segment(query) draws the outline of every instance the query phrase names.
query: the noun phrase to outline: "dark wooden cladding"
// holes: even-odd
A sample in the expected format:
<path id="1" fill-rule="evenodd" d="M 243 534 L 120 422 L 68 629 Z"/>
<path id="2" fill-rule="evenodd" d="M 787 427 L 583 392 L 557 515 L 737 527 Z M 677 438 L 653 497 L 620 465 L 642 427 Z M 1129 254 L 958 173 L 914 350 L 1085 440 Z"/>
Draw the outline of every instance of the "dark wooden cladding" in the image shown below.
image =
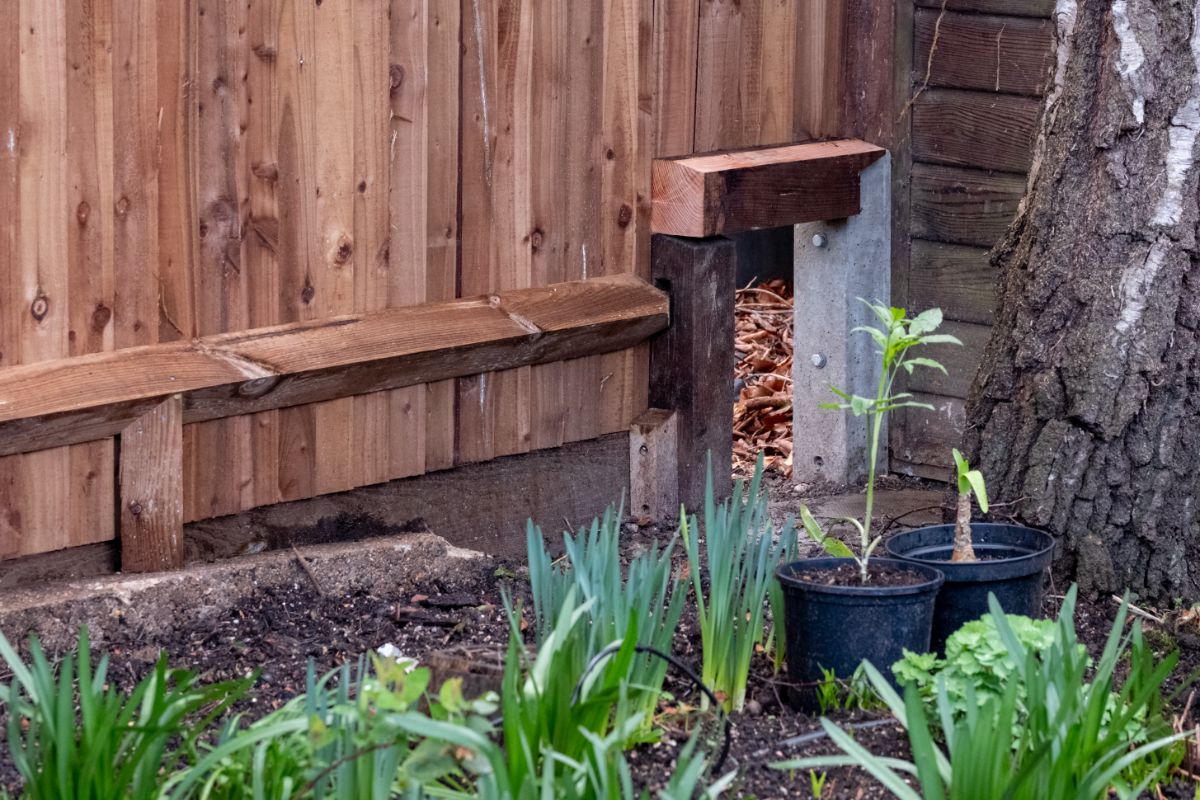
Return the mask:
<path id="1" fill-rule="evenodd" d="M 58 444 L 118 433 L 153 400 L 183 393 L 184 422 L 191 423 L 419 384 L 487 371 L 616 351 L 639 343 L 667 325 L 667 296 L 634 276 L 617 275 L 477 298 L 436 303 L 153 346 L 13 368 L 0 373 L 0 455 L 45 447 L 44 431 L 30 419 L 42 419 L 54 432 Z"/>
<path id="2" fill-rule="evenodd" d="M 911 268 L 908 281 L 909 303 L 913 309 L 922 310 L 932 307 L 941 307 L 946 319 L 963 322 L 991 324 L 996 302 L 996 272 L 990 263 L 989 250 L 984 247 L 941 243 L 917 239 L 911 242 Z"/>
<path id="3" fill-rule="evenodd" d="M 857 140 L 838 140 L 743 151 L 731 151 L 674 159 L 657 159 L 653 166 L 652 188 L 653 208 L 651 222 L 654 233 L 699 238 L 819 220 L 845 218 L 860 211 L 859 177 L 862 170 L 886 154 L 883 148 Z"/>
<path id="4" fill-rule="evenodd" d="M 1049 78 L 1052 61 L 1053 24 L 1049 19 L 1010 17 L 917 9 L 914 20 L 913 81 L 918 85 L 947 88 L 970 89 L 1026 95 L 1041 95 Z"/>
<path id="5" fill-rule="evenodd" d="M 916 0 L 915 6 L 940 10 L 944 8 L 949 11 L 968 11 L 1017 16 L 1048 18 L 1052 15 L 1055 5 L 1055 0 Z"/>
<path id="6" fill-rule="evenodd" d="M 947 330 L 960 336 L 965 346 L 938 348 L 934 354 L 948 366 L 949 376 L 921 371 L 906 386 L 936 410 L 905 409 L 895 416 L 890 442 L 893 469 L 945 481 L 951 466 L 950 449 L 959 444 L 963 423 L 962 400 L 977 369 L 990 330 L 996 302 L 995 275 L 988 252 L 1005 234 L 1024 194 L 1043 93 L 1053 65 L 1054 0 L 915 0 L 911 25 L 912 63 L 905 75 L 913 99 L 908 120 L 911 166 L 904 252 L 910 261 L 895 290 L 910 309 L 942 308 Z"/>
<path id="7" fill-rule="evenodd" d="M 932 358 L 946 367 L 946 373 L 933 369 L 916 369 L 907 384 L 908 390 L 930 394 L 955 397 L 965 397 L 976 372 L 979 358 L 986 345 L 991 325 L 984 325 L 946 321 L 938 332 L 954 335 L 962 342 L 962 346 L 947 344 L 931 345 L 922 349 L 922 355 Z"/>
<path id="8" fill-rule="evenodd" d="M 921 94 L 912 108 L 912 149 L 914 161 L 1022 173 L 1029 167 L 1040 104 L 1036 98 L 947 89 L 930 89 Z"/>
<path id="9" fill-rule="evenodd" d="M 990 247 L 1003 235 L 1016 212 L 1025 188 L 1024 176 L 915 163 L 912 169 L 912 236 L 935 241 Z"/>

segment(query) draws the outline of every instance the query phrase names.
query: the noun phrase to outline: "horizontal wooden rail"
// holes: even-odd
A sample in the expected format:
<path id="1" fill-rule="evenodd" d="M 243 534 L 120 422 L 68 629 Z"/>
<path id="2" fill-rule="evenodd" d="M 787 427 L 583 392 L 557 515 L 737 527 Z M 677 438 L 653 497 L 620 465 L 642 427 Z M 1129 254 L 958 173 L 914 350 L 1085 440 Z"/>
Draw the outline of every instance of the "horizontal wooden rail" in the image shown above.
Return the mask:
<path id="1" fill-rule="evenodd" d="M 668 297 L 636 276 L 613 276 L 491 295 L 332 318 L 0 369 L 0 456 L 114 436 L 176 394 L 181 396 L 183 423 L 197 422 L 533 364 L 544 363 L 625 349 L 668 327 Z"/>
<path id="2" fill-rule="evenodd" d="M 860 173 L 886 153 L 883 148 L 858 140 L 846 139 L 654 160 L 652 176 L 652 232 L 698 238 L 751 230 L 850 217 L 860 212 Z"/>

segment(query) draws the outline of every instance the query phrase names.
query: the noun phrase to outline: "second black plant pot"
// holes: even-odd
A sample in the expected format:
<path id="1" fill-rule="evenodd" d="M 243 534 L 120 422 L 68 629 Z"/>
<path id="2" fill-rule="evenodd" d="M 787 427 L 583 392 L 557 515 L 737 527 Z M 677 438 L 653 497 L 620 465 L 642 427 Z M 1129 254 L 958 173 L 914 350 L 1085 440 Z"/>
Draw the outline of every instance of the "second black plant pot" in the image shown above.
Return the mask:
<path id="1" fill-rule="evenodd" d="M 1012 524 L 972 523 L 972 541 L 978 560 L 973 562 L 952 562 L 954 525 L 926 526 L 894 535 L 885 544 L 888 554 L 894 558 L 939 569 L 945 574 L 945 583 L 937 597 L 931 642 L 934 652 L 942 653 L 947 638 L 967 622 L 978 619 L 988 613 L 988 594 L 994 594 L 1004 612 L 1036 618 L 1040 616 L 1044 593 L 1044 574 L 1053 559 L 1054 539 L 1047 532 Z"/>
<path id="2" fill-rule="evenodd" d="M 821 577 L 854 561 L 843 558 L 813 558 L 781 565 L 776 574 L 784 592 L 787 669 L 792 706 L 808 711 L 817 710 L 817 686 L 822 682 L 825 670 L 831 670 L 840 678 L 849 678 L 865 659 L 891 680 L 891 665 L 901 658 L 905 649 L 923 653 L 929 648 L 934 602 L 944 578 L 938 569 L 921 564 L 880 558 L 870 560 L 871 570 L 909 571 L 914 579 L 910 585 L 882 585 L 877 583 L 838 585 L 824 582 Z"/>

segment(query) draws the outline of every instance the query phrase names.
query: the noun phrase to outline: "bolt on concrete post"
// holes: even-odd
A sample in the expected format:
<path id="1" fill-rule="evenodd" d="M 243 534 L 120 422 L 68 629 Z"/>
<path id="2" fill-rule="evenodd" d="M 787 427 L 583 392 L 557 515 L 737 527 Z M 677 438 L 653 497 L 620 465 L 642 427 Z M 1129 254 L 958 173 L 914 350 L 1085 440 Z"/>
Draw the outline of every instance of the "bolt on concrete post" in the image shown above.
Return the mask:
<path id="1" fill-rule="evenodd" d="M 861 213 L 848 219 L 796 225 L 795 234 L 795 349 L 812 354 L 810 358 L 794 358 L 793 377 L 794 408 L 793 469 L 796 482 L 811 482 L 820 478 L 835 483 L 862 483 L 867 475 L 869 447 L 867 419 L 845 412 L 818 408 L 819 403 L 835 400 L 830 385 L 852 394 L 874 397 L 879 371 L 874 342 L 866 335 L 849 333 L 856 326 L 874 324 L 874 315 L 858 298 L 890 302 L 891 240 L 890 156 L 886 156 L 861 173 Z M 885 425 L 880 441 L 879 466 L 886 470 L 888 437 Z"/>

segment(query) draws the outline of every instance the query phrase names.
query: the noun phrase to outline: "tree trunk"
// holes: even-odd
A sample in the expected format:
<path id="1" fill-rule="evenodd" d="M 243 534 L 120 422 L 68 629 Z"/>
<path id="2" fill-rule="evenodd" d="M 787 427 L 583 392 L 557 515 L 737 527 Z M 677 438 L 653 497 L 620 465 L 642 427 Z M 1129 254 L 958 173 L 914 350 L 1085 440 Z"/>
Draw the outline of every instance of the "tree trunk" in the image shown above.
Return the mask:
<path id="1" fill-rule="evenodd" d="M 1006 238 L 992 254 L 1000 273 L 1000 301 L 993 334 L 968 400 L 966 448 L 999 500 L 1014 502 L 1024 522 L 1051 530 L 1059 538 L 1059 554 L 1086 592 L 1117 591 L 1125 587 L 1149 598 L 1200 597 L 1200 535 L 1196 506 L 1200 475 L 1200 254 L 1197 250 L 1198 213 L 1196 147 L 1200 120 L 1200 0 L 1059 0 L 1055 16 L 1059 34 L 1056 68 L 1034 154 L 1029 191 Z"/>

